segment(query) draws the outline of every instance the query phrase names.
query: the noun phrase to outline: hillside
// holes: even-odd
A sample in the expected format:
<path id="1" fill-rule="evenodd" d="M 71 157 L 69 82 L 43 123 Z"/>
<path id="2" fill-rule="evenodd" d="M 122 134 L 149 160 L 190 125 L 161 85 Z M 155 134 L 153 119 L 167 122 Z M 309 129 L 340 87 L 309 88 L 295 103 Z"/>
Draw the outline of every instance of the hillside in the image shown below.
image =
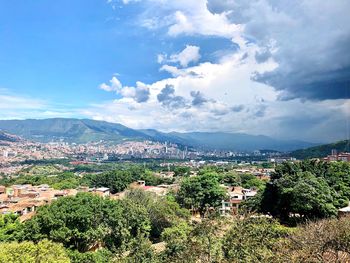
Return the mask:
<path id="1" fill-rule="evenodd" d="M 232 149 L 245 151 L 246 150 L 250 151 L 264 149 L 269 149 L 281 151 L 289 151 L 301 148 L 307 147 L 314 146 L 314 144 L 306 142 L 294 140 L 280 140 L 272 138 L 267 136 L 259 135 L 252 135 L 240 133 L 204 132 L 194 132 L 190 133 L 172 133 L 170 134 L 179 140 L 185 141 L 190 146 L 207 149 L 230 150 Z"/>
<path id="2" fill-rule="evenodd" d="M 9 134 L 2 131 L 0 131 L 0 141 L 11 142 L 19 141 L 20 139 L 19 137 L 12 135 Z"/>
<path id="3" fill-rule="evenodd" d="M 324 157 L 330 154 L 331 154 L 332 149 L 336 149 L 339 152 L 348 152 L 350 151 L 349 146 L 349 140 L 342 140 L 344 141 L 339 141 L 335 143 L 330 144 L 326 144 L 313 147 L 304 149 L 300 149 L 292 152 L 291 155 L 292 156 L 298 159 L 319 158 Z"/>
<path id="4" fill-rule="evenodd" d="M 33 119 L 25 120 L 0 120 L 0 129 L 10 133 L 15 134 L 24 138 L 41 142 L 46 142 L 62 140 L 73 143 L 83 143 L 103 140 L 117 143 L 126 139 L 141 140 L 150 138 L 143 133 L 118 124 L 110 123 L 102 121 L 97 121 L 85 119 L 73 119 L 56 118 L 52 119 L 35 120 Z"/>
<path id="5" fill-rule="evenodd" d="M 148 140 L 175 143 L 180 145 L 204 149 L 231 150 L 251 151 L 261 149 L 268 149 L 282 151 L 287 151 L 313 146 L 313 144 L 307 142 L 291 140 L 279 140 L 267 136 L 236 133 L 208 132 L 202 132 L 180 133 L 176 132 L 166 133 L 151 129 L 143 130 L 137 130 L 129 128 L 120 124 L 84 119 L 72 119 L 57 118 L 53 119 L 33 120 L 0 120 L 0 129 L 12 134 L 31 140 L 42 142 L 58 141 L 60 140 L 72 143 L 81 143 L 94 142 L 102 140 L 112 143 L 119 143 L 126 140 L 131 140 L 135 141 L 142 140 Z"/>

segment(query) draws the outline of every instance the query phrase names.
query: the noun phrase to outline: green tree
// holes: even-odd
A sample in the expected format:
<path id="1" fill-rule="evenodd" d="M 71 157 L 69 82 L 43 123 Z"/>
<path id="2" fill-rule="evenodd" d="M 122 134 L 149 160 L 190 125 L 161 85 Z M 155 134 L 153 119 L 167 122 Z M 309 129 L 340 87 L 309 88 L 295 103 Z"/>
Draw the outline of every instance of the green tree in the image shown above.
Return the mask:
<path id="1" fill-rule="evenodd" d="M 332 190 L 328 185 L 323 178 L 317 178 L 309 172 L 302 172 L 296 174 L 286 175 L 270 183 L 263 194 L 262 201 L 262 211 L 271 213 L 273 215 L 278 217 L 283 220 L 288 219 L 291 214 L 297 214 L 303 217 L 310 218 L 320 218 L 332 216 L 336 214 L 336 209 L 333 204 Z"/>
<path id="2" fill-rule="evenodd" d="M 8 214 L 4 215 L 0 215 L 0 240 L 1 242 L 8 241 L 12 241 L 16 240 L 18 232 L 20 231 L 21 227 L 18 216 L 13 214 Z"/>
<path id="3" fill-rule="evenodd" d="M 151 245 L 153 244 L 145 237 L 141 235 L 136 239 L 134 240 L 131 246 L 131 249 L 129 253 L 126 257 L 121 260 L 121 262 L 130 263 L 153 263 L 160 262 L 154 250 Z"/>
<path id="4" fill-rule="evenodd" d="M 7 243 L 0 243 L 0 262 L 13 263 L 24 263 L 22 262 L 31 263 L 48 263 L 52 262 L 63 263 L 69 263 L 70 260 L 65 250 L 61 244 L 54 243 L 47 240 L 43 240 L 36 244 L 27 241 L 20 243 L 15 242 Z"/>
<path id="5" fill-rule="evenodd" d="M 186 222 L 182 222 L 172 227 L 167 228 L 163 231 L 161 236 L 162 240 L 166 242 L 166 249 L 165 253 L 168 258 L 178 258 L 188 247 L 188 239 L 190 232 L 191 234 L 192 228 Z"/>
<path id="6" fill-rule="evenodd" d="M 147 211 L 148 215 L 151 225 L 151 231 L 150 233 L 152 238 L 155 239 L 159 238 L 163 230 L 189 218 L 189 214 L 188 210 L 181 208 L 176 202 L 171 200 L 166 197 L 159 197 L 151 193 L 146 192 L 142 190 L 133 190 L 128 193 L 126 197 L 123 201 L 134 205 L 143 207 Z"/>
<path id="7" fill-rule="evenodd" d="M 198 209 L 202 216 L 206 211 L 208 207 L 216 207 L 220 206 L 222 199 L 226 199 L 226 192 L 224 188 L 220 186 L 218 173 L 207 173 L 202 175 L 194 177 L 189 178 L 185 178 L 180 185 L 180 189 L 177 195 L 177 201 L 185 207 L 191 209 L 191 208 Z"/>
<path id="8" fill-rule="evenodd" d="M 273 250 L 275 245 L 281 238 L 285 237 L 290 233 L 289 229 L 282 226 L 276 221 L 266 218 L 247 218 L 243 219 L 236 219 L 231 223 L 231 227 L 224 237 L 223 242 L 223 248 L 225 259 L 229 262 L 274 262 L 274 252 Z"/>
<path id="9" fill-rule="evenodd" d="M 191 169 L 190 167 L 182 166 L 178 166 L 174 168 L 174 172 L 175 176 L 180 177 L 188 177 L 190 175 Z"/>
<path id="10" fill-rule="evenodd" d="M 127 248 L 128 244 L 135 236 L 131 231 L 148 233 L 149 227 L 146 222 L 139 220 L 135 224 L 135 217 L 124 217 L 129 209 L 124 207 L 117 201 L 106 199 L 86 193 L 79 193 L 77 196 L 60 198 L 48 206 L 41 207 L 38 211 L 35 217 L 25 223 L 24 228 L 21 235 L 23 239 L 36 241 L 45 238 L 61 243 L 68 248 L 76 249 L 80 252 L 84 252 L 88 250 L 92 247 L 101 246 L 105 246 L 112 251 Z M 141 210 L 138 210 L 141 218 L 144 218 Z"/>

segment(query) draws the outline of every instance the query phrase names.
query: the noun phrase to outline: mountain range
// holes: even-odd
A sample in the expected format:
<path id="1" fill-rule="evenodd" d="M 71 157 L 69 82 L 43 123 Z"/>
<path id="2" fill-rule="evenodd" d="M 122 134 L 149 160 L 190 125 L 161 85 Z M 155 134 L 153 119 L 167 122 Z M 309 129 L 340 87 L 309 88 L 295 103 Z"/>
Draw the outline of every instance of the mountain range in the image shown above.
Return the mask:
<path id="1" fill-rule="evenodd" d="M 57 141 L 61 140 L 72 143 L 84 143 L 103 140 L 112 143 L 119 143 L 125 141 L 138 141 L 147 140 L 174 143 L 185 146 L 204 149 L 231 150 L 251 151 L 261 149 L 268 149 L 282 151 L 289 151 L 314 146 L 315 144 L 307 142 L 295 140 L 280 140 L 262 135 L 252 135 L 241 133 L 207 132 L 194 132 L 184 133 L 174 132 L 166 133 L 151 129 L 138 130 L 129 128 L 121 124 L 84 119 L 54 118 L 52 119 L 42 119 L 38 120 L 34 119 L 20 120 L 0 120 L 0 131 L 16 135 L 28 140 L 43 142 Z"/>

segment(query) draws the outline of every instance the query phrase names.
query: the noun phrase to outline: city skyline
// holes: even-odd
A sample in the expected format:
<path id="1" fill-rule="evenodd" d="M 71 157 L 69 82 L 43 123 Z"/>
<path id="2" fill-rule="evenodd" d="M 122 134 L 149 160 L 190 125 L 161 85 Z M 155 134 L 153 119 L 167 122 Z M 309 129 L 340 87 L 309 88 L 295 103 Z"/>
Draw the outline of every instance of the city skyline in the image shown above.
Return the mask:
<path id="1" fill-rule="evenodd" d="M 0 119 L 16 119 L 61 117 L 88 118 L 118 123 L 137 129 L 152 128 L 164 131 L 219 131 L 235 133 L 262 134 L 278 138 L 299 139 L 315 142 L 326 142 L 348 138 L 350 113 L 350 22 L 347 12 L 350 8 L 349 2 L 344 0 L 328 2 L 318 0 L 287 2 L 277 2 L 272 0 L 246 1 L 189 0 L 185 1 L 155 0 L 136 0 L 46 1 L 40 0 L 33 2 L 16 0 L 0 2 Z"/>

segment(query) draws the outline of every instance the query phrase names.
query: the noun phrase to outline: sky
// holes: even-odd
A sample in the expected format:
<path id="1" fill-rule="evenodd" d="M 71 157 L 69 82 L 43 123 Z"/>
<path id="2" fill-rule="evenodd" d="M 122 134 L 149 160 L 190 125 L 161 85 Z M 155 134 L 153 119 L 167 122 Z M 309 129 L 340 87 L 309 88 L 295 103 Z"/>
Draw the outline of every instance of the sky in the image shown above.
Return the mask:
<path id="1" fill-rule="evenodd" d="M 348 138 L 350 115 L 350 0 L 318 0 L 154 0 L 0 0 L 0 119 L 52 118 L 57 117 L 89 118 L 119 123 L 135 129 L 151 128 L 166 131 L 204 131 L 261 134 L 283 139 L 297 139 L 315 142 L 327 142 Z"/>

